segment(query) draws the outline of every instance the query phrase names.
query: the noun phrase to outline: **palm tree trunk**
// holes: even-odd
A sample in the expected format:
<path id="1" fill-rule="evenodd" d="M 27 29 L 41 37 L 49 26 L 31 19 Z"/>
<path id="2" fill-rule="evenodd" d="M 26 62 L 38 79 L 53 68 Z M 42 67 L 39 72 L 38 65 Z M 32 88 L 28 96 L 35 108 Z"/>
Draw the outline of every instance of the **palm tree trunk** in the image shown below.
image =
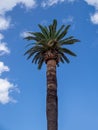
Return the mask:
<path id="1" fill-rule="evenodd" d="M 47 130 L 58 130 L 58 104 L 57 89 L 57 85 L 56 70 L 56 61 L 54 60 L 50 60 L 48 61 L 47 62 L 47 95 L 46 106 L 47 122 Z"/>

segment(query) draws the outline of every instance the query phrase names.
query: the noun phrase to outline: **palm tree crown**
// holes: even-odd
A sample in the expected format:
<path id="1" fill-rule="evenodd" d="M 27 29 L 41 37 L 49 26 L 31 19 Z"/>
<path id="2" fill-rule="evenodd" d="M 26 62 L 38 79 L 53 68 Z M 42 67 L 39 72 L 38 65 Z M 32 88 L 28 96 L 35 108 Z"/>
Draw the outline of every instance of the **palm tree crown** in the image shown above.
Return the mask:
<path id="1" fill-rule="evenodd" d="M 60 62 L 64 63 L 66 61 L 68 63 L 70 62 L 66 55 L 67 54 L 72 55 L 70 56 L 75 56 L 77 55 L 68 49 L 64 47 L 66 46 L 64 45 L 69 45 L 73 44 L 77 42 L 79 42 L 79 40 L 74 38 L 73 36 L 67 37 L 66 36 L 68 32 L 68 30 L 70 26 L 71 25 L 64 26 L 66 25 L 62 25 L 58 30 L 57 27 L 57 20 L 54 19 L 52 24 L 51 24 L 47 27 L 48 26 L 43 26 L 39 24 L 40 32 L 29 32 L 30 35 L 24 38 L 28 40 L 32 40 L 35 42 L 29 45 L 31 45 L 31 46 L 25 53 L 24 55 L 28 55 L 27 59 L 33 58 L 32 59 L 32 63 L 38 64 L 38 69 L 40 69 L 45 61 L 46 64 L 48 60 L 53 59 L 56 61 L 57 65 L 59 65 L 59 61 Z"/>

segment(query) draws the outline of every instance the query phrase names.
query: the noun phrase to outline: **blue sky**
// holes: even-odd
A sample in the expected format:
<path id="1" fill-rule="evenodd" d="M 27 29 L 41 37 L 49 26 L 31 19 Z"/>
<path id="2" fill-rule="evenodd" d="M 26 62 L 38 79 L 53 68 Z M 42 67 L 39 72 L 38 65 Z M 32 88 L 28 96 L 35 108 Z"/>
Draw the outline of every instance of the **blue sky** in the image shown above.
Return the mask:
<path id="1" fill-rule="evenodd" d="M 31 64 L 31 61 L 27 61 L 23 55 L 25 50 L 25 46 L 29 43 L 22 38 L 27 35 L 27 31 L 39 31 L 37 24 L 47 25 L 51 23 L 54 18 L 58 19 L 58 27 L 63 24 L 71 24 L 71 27 L 69 31 L 68 35 L 73 35 L 82 41 L 72 46 L 67 47 L 77 54 L 76 58 L 68 56 L 70 60 L 70 64 L 60 64 L 60 68 L 57 68 L 58 89 L 59 105 L 59 130 L 98 130 L 98 68 L 98 29 L 98 0 L 46 0 L 48 1 L 39 0 L 33 1 L 35 0 L 0 0 L 0 130 L 45 130 L 46 128 L 46 90 L 46 68 L 45 64 L 39 72 L 36 65 Z"/>

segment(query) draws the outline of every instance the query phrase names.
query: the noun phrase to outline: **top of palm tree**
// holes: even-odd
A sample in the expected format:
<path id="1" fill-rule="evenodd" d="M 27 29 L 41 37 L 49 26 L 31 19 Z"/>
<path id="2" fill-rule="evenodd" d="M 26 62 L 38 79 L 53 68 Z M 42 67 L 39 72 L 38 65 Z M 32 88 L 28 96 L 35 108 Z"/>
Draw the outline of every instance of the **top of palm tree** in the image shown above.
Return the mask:
<path id="1" fill-rule="evenodd" d="M 32 43 L 28 45 L 32 46 L 26 51 L 24 55 L 28 55 L 27 59 L 33 58 L 32 59 L 32 63 L 38 64 L 38 68 L 39 70 L 44 62 L 48 63 L 46 62 L 51 59 L 52 59 L 56 60 L 57 66 L 59 62 L 65 63 L 64 62 L 65 60 L 68 64 L 70 62 L 66 55 L 67 54 L 72 55 L 70 56 L 75 56 L 77 55 L 68 49 L 64 47 L 66 46 L 64 45 L 71 45 L 77 42 L 79 42 L 79 40 L 74 38 L 73 36 L 66 37 L 66 36 L 68 32 L 68 28 L 69 30 L 70 25 L 64 26 L 66 25 L 62 25 L 58 30 L 57 27 L 57 21 L 58 20 L 54 19 L 52 24 L 51 24 L 48 26 L 43 26 L 39 24 L 40 32 L 29 32 L 29 36 L 25 37 L 26 40 L 32 40 Z"/>

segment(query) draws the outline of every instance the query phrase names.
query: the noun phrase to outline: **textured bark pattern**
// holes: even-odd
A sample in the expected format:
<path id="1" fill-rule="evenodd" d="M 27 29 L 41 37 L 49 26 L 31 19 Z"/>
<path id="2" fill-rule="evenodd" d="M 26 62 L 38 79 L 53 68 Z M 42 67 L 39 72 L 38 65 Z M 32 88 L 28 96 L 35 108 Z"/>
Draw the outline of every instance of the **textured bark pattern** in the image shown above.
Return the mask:
<path id="1" fill-rule="evenodd" d="M 49 60 L 47 63 L 47 103 L 46 101 L 47 106 L 46 107 L 47 111 L 46 115 L 47 113 L 47 130 L 58 130 L 58 106 L 57 91 L 57 86 L 56 71 L 56 61 L 54 60 Z"/>
<path id="2" fill-rule="evenodd" d="M 55 50 L 50 50 L 48 51 L 44 54 L 45 61 L 47 65 L 48 60 L 49 61 L 51 61 L 55 60 L 57 64 L 59 61 L 59 56 L 57 51 Z"/>

